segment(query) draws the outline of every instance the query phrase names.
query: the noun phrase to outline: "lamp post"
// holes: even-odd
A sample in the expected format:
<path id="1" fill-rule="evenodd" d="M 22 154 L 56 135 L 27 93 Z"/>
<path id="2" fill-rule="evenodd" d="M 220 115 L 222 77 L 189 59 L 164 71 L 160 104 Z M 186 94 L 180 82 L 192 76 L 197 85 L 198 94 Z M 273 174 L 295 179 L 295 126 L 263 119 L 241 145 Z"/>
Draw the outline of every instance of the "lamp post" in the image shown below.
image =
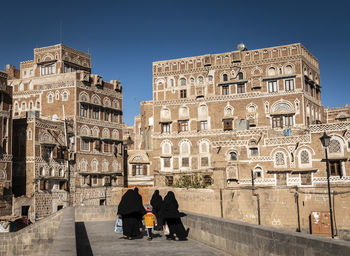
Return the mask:
<path id="1" fill-rule="evenodd" d="M 130 145 L 134 144 L 130 136 L 129 136 L 125 143 L 122 144 L 123 158 L 123 162 L 124 180 L 124 187 L 127 188 L 128 186 L 128 165 L 127 161 L 128 157 L 127 149 Z"/>
<path id="2" fill-rule="evenodd" d="M 329 206 L 330 215 L 331 227 L 331 232 L 332 238 L 334 238 L 333 219 L 332 207 L 330 189 L 330 177 L 329 168 L 328 155 L 328 151 L 327 149 L 330 143 L 330 141 L 331 137 L 326 134 L 326 132 L 325 131 L 322 137 L 320 137 L 320 139 L 322 144 L 325 149 L 326 163 L 327 180 L 328 188 Z"/>

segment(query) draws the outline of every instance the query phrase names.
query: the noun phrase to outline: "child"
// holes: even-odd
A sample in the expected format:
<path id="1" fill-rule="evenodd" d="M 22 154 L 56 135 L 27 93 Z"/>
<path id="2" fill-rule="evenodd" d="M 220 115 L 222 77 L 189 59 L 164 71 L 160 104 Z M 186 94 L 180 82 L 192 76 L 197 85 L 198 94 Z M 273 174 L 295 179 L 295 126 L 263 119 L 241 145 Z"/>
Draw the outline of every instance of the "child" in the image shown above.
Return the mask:
<path id="1" fill-rule="evenodd" d="M 147 206 L 146 210 L 146 214 L 144 215 L 145 227 L 147 230 L 148 240 L 152 240 L 152 229 L 154 228 L 155 224 L 155 216 L 152 212 L 152 208 L 151 206 Z"/>

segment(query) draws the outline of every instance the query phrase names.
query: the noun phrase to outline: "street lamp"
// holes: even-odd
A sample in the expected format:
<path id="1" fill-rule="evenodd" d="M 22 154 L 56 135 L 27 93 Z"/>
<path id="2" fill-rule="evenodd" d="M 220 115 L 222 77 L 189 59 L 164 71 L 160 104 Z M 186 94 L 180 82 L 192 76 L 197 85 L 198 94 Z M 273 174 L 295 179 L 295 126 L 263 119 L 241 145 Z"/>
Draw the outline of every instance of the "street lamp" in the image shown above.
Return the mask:
<path id="1" fill-rule="evenodd" d="M 127 160 L 128 156 L 127 149 L 130 145 L 134 144 L 134 142 L 131 138 L 130 136 L 129 136 L 125 143 L 122 144 L 123 150 L 123 161 L 124 179 L 124 187 L 127 188 L 128 186 L 128 165 Z"/>
<path id="2" fill-rule="evenodd" d="M 320 137 L 320 139 L 322 144 L 325 149 L 326 163 L 327 180 L 328 186 L 329 207 L 330 214 L 331 228 L 331 233 L 333 239 L 334 237 L 333 220 L 332 207 L 330 191 L 330 179 L 329 166 L 328 157 L 328 153 L 327 149 L 330 143 L 330 141 L 331 137 L 326 134 L 326 132 L 325 131 L 322 137 Z"/>

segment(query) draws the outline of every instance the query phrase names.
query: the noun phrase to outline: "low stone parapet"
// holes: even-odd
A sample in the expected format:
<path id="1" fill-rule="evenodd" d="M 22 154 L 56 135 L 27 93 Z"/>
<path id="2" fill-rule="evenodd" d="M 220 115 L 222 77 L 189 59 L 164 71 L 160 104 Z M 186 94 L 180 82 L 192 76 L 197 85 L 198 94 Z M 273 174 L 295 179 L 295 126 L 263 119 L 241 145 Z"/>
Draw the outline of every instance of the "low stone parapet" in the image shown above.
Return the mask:
<path id="1" fill-rule="evenodd" d="M 117 210 L 118 206 L 116 205 L 113 205 L 109 206 L 76 206 L 75 209 L 75 221 L 78 222 L 99 221 L 103 221 L 116 220 L 117 218 Z"/>
<path id="2" fill-rule="evenodd" d="M 289 255 L 306 255 L 310 256 L 315 255 L 334 256 L 332 255 L 342 256 L 346 256 L 350 255 L 350 242 L 337 240 L 289 231 L 282 230 L 271 227 L 260 226 L 252 224 L 231 220 L 224 219 L 197 214 L 187 213 L 187 216 L 183 218 L 184 225 L 190 228 L 189 237 L 210 246 L 226 252 L 232 255 Z"/>

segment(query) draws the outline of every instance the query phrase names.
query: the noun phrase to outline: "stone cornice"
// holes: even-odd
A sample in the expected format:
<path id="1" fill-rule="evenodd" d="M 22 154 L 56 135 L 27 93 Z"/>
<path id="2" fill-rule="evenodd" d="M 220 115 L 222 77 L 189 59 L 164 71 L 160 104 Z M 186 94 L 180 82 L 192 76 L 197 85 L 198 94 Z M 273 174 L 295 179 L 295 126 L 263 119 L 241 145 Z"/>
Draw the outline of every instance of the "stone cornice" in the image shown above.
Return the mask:
<path id="1" fill-rule="evenodd" d="M 107 128 L 122 129 L 123 129 L 123 124 L 110 122 L 106 121 L 90 119 L 81 117 L 80 116 L 76 116 L 76 122 L 79 123 L 91 125 L 100 126 Z"/>
<path id="2" fill-rule="evenodd" d="M 184 99 L 173 100 L 161 101 L 153 101 L 154 105 L 155 106 L 172 105 L 193 104 L 197 104 L 201 102 L 222 102 L 245 99 L 264 98 L 278 97 L 288 95 L 292 95 L 303 94 L 302 90 L 298 89 L 299 90 L 291 91 L 286 91 L 274 93 L 260 92 L 235 94 L 229 95 L 221 95 L 211 96 L 207 97 L 202 100 L 197 100 L 196 98 Z"/>
<path id="3" fill-rule="evenodd" d="M 114 97 L 114 98 L 122 100 L 123 98 L 121 93 L 117 92 L 114 90 L 109 89 L 105 88 L 101 89 L 98 89 L 93 86 L 87 86 L 83 84 L 78 82 L 76 86 L 77 86 L 77 88 L 83 89 L 88 91 L 92 91 L 98 94 L 102 94 L 106 96 Z"/>

